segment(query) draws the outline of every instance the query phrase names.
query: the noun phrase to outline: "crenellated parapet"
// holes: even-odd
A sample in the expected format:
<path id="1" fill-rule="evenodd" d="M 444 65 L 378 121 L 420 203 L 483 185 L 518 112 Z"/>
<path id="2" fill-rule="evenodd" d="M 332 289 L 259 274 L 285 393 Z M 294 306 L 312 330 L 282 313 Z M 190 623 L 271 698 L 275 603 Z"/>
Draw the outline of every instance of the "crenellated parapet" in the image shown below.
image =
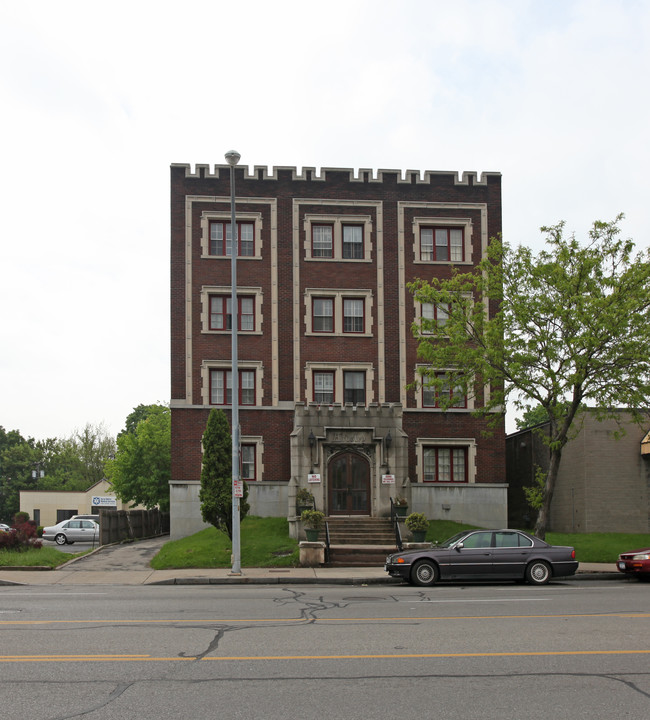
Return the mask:
<path id="1" fill-rule="evenodd" d="M 401 403 L 371 403 L 366 406 L 355 405 L 351 403 L 325 405 L 314 403 L 296 402 L 295 407 L 295 419 L 296 425 L 348 425 L 351 419 L 358 421 L 377 420 L 383 419 L 391 423 L 400 424 L 403 414 L 403 407 Z"/>
<path id="2" fill-rule="evenodd" d="M 244 171 L 244 180 L 277 181 L 281 173 L 291 173 L 291 181 L 318 182 L 327 182 L 329 174 L 347 174 L 349 183 L 382 183 L 394 180 L 398 184 L 431 185 L 435 179 L 437 185 L 442 178 L 448 177 L 451 185 L 460 186 L 487 186 L 489 177 L 500 177 L 502 173 L 467 171 L 432 171 L 362 168 L 358 169 L 325 167 L 321 168 L 306 166 L 300 168 L 293 166 L 269 166 L 255 165 L 252 170 L 246 165 L 242 165 L 237 168 Z M 208 179 L 217 179 L 221 177 L 228 178 L 229 165 L 188 164 L 174 163 L 171 168 L 185 168 L 185 178 Z"/>

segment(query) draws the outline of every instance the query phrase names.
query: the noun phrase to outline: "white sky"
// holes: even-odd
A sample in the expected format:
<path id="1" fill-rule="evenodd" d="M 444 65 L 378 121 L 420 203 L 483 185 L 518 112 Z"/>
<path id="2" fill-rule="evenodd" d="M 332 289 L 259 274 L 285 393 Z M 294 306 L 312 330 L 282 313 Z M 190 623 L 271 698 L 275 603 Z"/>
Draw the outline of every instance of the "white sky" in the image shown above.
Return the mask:
<path id="1" fill-rule="evenodd" d="M 644 0 L 374 0 L 198 2 L 0 0 L 0 425 L 38 439 L 67 436 L 90 421 L 116 434 L 135 405 L 169 401 L 169 164 L 221 163 L 228 148 L 239 150 L 243 164 L 502 172 L 504 235 L 508 242 L 542 247 L 539 227 L 562 220 L 582 238 L 594 219 L 610 220 L 624 211 L 623 231 L 641 247 L 649 245 L 650 3 Z"/>

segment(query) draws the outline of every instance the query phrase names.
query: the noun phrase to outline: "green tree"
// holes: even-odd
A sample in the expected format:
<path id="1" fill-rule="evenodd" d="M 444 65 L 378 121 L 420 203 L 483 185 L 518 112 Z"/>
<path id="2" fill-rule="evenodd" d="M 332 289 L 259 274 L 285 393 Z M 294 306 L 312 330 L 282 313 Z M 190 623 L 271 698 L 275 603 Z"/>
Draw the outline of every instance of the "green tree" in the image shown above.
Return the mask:
<path id="1" fill-rule="evenodd" d="M 19 494 L 21 490 L 36 489 L 36 477 L 31 476 L 38 458 L 35 448 L 35 443 L 32 438 L 26 439 L 17 430 L 7 431 L 0 425 L 0 522 L 11 523 L 13 517 L 19 510 Z"/>
<path id="2" fill-rule="evenodd" d="M 518 430 L 521 430 L 533 427 L 542 423 L 546 423 L 548 419 L 548 414 L 542 405 L 536 405 L 525 410 L 521 417 L 516 418 L 516 426 Z"/>
<path id="3" fill-rule="evenodd" d="M 537 404 L 543 409 L 550 428 L 547 437 L 549 460 L 535 531 L 543 539 L 563 448 L 572 437 L 574 420 L 583 403 L 596 408 L 598 418 L 618 417 L 612 410 L 618 406 L 629 408 L 636 422 L 642 422 L 650 393 L 650 250 L 635 255 L 633 241 L 619 239 L 621 214 L 612 222 L 594 222 L 585 245 L 564 234 L 564 223 L 542 228 L 547 246 L 536 256 L 526 247 L 513 248 L 493 238 L 488 247 L 488 255 L 472 273 L 452 272 L 448 279 L 418 280 L 409 286 L 417 301 L 449 309 L 449 317 L 444 323 L 426 319 L 412 327 L 419 344 L 419 354 L 427 363 L 420 382 L 440 388 L 446 382 L 462 391 L 475 393 L 478 414 L 500 420 L 508 397 L 518 410 L 527 411 Z M 447 371 L 446 379 L 435 373 L 440 367 Z"/>
<path id="4" fill-rule="evenodd" d="M 71 490 L 84 491 L 105 477 L 105 463 L 116 454 L 116 440 L 108 433 L 103 425 L 94 425 L 87 423 L 82 430 L 76 430 L 70 437 L 61 439 L 51 438 L 36 443 L 36 448 L 39 458 L 40 467 L 44 472 L 44 477 L 38 479 L 37 490 Z"/>
<path id="5" fill-rule="evenodd" d="M 141 421 L 146 419 L 150 414 L 158 412 L 158 408 L 165 406 L 159 404 L 152 404 L 148 405 L 140 404 L 127 416 L 125 423 L 125 429 L 118 434 L 118 438 L 125 433 L 135 433 L 138 425 Z"/>
<path id="6" fill-rule="evenodd" d="M 158 507 L 163 511 L 168 511 L 170 506 L 169 489 L 169 482 L 171 474 L 171 415 L 168 407 L 159 405 L 151 409 L 147 416 L 137 424 L 134 431 L 122 433 L 117 440 L 117 452 L 114 459 L 106 463 L 106 473 L 117 496 L 125 502 L 142 505 L 149 509 Z"/>
<path id="7" fill-rule="evenodd" d="M 232 541 L 232 441 L 228 419 L 222 410 L 213 409 L 210 413 L 202 441 L 203 447 L 203 460 L 199 498 L 201 502 L 202 519 L 228 535 Z M 240 499 L 240 520 L 245 517 L 251 507 L 247 504 L 248 490 L 247 485 L 244 481 L 244 497 Z"/>

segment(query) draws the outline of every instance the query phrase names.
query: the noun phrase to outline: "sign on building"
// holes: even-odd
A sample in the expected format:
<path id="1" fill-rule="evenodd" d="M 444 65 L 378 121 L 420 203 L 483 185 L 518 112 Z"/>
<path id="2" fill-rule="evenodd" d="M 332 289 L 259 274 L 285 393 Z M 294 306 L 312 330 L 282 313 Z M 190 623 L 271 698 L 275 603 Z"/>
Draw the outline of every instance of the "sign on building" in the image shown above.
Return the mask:
<path id="1" fill-rule="evenodd" d="M 97 507 L 117 507 L 117 500 L 115 497 L 105 496 L 92 496 L 91 500 L 92 506 Z"/>

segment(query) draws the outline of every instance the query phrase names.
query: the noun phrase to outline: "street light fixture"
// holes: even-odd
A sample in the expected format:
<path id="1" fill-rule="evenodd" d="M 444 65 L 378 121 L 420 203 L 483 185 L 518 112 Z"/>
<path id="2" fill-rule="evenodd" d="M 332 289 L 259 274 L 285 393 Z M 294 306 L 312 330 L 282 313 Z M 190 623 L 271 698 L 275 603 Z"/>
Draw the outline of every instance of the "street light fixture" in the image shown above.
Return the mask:
<path id="1" fill-rule="evenodd" d="M 240 443 L 238 354 L 237 335 L 238 329 L 237 272 L 238 236 L 236 222 L 235 199 L 235 168 L 241 157 L 237 151 L 231 150 L 225 154 L 226 161 L 230 167 L 231 215 L 231 322 L 232 354 L 231 380 L 232 422 L 232 564 L 231 575 L 241 575 L 240 524 L 240 500 L 238 491 L 240 487 Z"/>

